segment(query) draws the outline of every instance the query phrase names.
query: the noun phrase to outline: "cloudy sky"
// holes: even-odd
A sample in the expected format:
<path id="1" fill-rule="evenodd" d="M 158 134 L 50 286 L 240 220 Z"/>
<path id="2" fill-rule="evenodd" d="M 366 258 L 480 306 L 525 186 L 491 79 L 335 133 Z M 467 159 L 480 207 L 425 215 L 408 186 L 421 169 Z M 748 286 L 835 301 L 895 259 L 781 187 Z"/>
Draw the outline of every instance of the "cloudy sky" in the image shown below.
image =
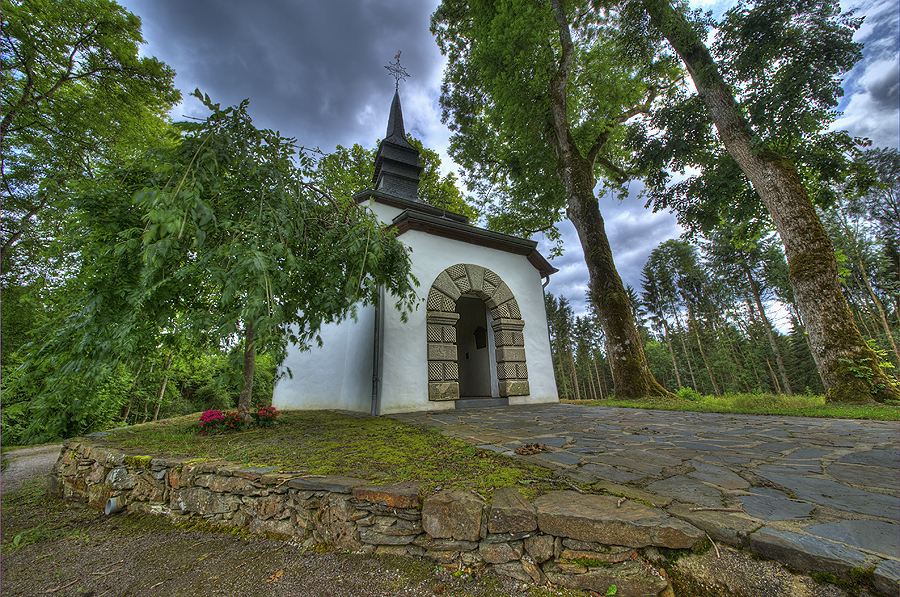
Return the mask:
<path id="1" fill-rule="evenodd" d="M 444 156 L 446 169 L 455 169 L 446 154 L 450 131 L 440 122 L 439 94 L 444 61 L 429 31 L 429 17 L 439 2 L 435 0 L 260 0 L 249 11 L 247 0 L 119 0 L 143 20 L 144 54 L 155 56 L 177 70 L 176 85 L 185 96 L 197 87 L 221 105 L 231 105 L 249 97 L 251 114 L 257 126 L 278 130 L 284 135 L 296 137 L 301 145 L 327 151 L 356 143 L 371 148 L 385 133 L 394 82 L 384 67 L 402 49 L 401 62 L 411 77 L 400 86 L 406 130 Z M 867 17 L 855 40 L 865 44 L 864 58 L 847 77 L 838 127 L 872 139 L 876 146 L 897 146 L 900 133 L 898 56 L 900 0 L 843 0 L 842 8 Z M 640 289 L 640 271 L 650 252 L 660 243 L 682 233 L 671 214 L 646 211 L 637 197 L 623 202 L 600 198 L 616 265 L 625 283 Z M 566 220 L 561 224 L 567 252 L 552 262 L 561 271 L 553 276 L 548 291 L 569 297 L 577 313 L 582 312 L 588 275 L 575 230 Z M 189 116 L 206 117 L 205 109 L 191 97 L 173 112 L 173 117 Z M 718 17 L 733 1 L 695 1 L 691 3 L 713 11 Z"/>

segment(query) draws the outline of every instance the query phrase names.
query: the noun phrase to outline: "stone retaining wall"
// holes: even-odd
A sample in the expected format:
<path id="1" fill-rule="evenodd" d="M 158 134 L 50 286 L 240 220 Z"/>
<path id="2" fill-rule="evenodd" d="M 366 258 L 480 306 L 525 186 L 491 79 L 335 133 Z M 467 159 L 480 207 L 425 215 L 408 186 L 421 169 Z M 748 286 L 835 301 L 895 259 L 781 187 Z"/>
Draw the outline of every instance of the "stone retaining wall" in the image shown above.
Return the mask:
<path id="1" fill-rule="evenodd" d="M 258 534 L 268 533 L 291 537 L 307 546 L 327 543 L 340 550 L 417 556 L 460 569 L 492 566 L 497 572 L 526 582 L 551 583 L 605 594 L 610 585 L 616 584 L 618 597 L 673 595 L 664 571 L 651 565 L 646 558 L 658 548 L 689 549 L 706 537 L 704 532 L 659 510 L 629 501 L 620 504 L 618 498 L 563 491 L 546 494 L 531 503 L 514 488 L 495 489 L 492 504 L 470 490 L 446 489 L 422 500 L 419 495 L 420 483 L 410 482 L 373 486 L 367 480 L 338 476 L 293 476 L 278 472 L 275 467 L 248 467 L 222 462 L 193 462 L 187 459 L 127 455 L 98 443 L 79 439 L 66 442 L 48 483 L 48 493 L 64 498 L 84 501 L 101 510 L 112 496 L 124 502 L 129 512 L 164 515 L 174 519 L 197 517 L 214 523 L 241 527 Z"/>

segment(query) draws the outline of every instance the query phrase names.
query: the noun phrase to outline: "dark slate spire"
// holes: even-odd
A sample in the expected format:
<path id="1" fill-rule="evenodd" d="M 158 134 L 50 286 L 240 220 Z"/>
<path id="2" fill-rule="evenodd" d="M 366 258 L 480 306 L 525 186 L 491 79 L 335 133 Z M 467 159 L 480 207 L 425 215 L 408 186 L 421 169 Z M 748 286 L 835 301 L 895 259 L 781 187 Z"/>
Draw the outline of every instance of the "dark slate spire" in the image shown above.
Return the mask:
<path id="1" fill-rule="evenodd" d="M 407 141 L 403 121 L 399 93 L 395 91 L 390 113 L 386 137 L 380 144 L 375 160 L 375 172 L 373 178 L 375 189 L 394 196 L 415 201 L 420 201 L 417 194 L 417 188 L 420 174 L 423 168 L 418 163 L 418 151 Z"/>
<path id="2" fill-rule="evenodd" d="M 415 149 L 407 140 L 403 121 L 401 105 L 398 91 L 395 91 L 391 107 L 385 140 L 409 149 Z"/>

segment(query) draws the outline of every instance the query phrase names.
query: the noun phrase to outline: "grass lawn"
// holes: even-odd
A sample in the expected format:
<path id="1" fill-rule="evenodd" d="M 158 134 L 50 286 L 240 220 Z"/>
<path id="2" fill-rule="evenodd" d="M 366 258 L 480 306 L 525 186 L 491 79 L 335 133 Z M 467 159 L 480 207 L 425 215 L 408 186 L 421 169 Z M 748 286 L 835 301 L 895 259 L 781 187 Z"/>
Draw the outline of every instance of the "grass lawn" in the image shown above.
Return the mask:
<path id="1" fill-rule="evenodd" d="M 554 477 L 551 471 L 509 457 L 478 449 L 462 441 L 442 436 L 437 429 L 422 429 L 384 417 L 371 417 L 336 411 L 294 411 L 283 413 L 274 428 L 252 428 L 244 431 L 202 436 L 197 429 L 200 413 L 149 424 L 138 425 L 112 432 L 106 440 L 132 453 L 175 456 L 211 460 L 224 460 L 247 465 L 279 467 L 281 471 L 305 475 L 341 474 L 384 483 L 412 480 L 425 481 L 424 493 L 428 494 L 442 487 L 462 487 L 474 490 L 489 499 L 495 486 L 518 486 L 526 497 L 532 498 L 546 491 L 569 488 L 566 482 Z"/>
<path id="2" fill-rule="evenodd" d="M 803 416 L 808 417 L 900 421 L 900 403 L 890 404 L 851 404 L 835 402 L 826 402 L 823 396 L 797 395 L 793 396 L 766 394 L 746 394 L 726 393 L 723 397 L 703 396 L 690 390 L 682 390 L 679 397 L 660 397 L 636 400 L 564 401 L 569 403 L 599 406 L 705 412 L 771 415 Z"/>

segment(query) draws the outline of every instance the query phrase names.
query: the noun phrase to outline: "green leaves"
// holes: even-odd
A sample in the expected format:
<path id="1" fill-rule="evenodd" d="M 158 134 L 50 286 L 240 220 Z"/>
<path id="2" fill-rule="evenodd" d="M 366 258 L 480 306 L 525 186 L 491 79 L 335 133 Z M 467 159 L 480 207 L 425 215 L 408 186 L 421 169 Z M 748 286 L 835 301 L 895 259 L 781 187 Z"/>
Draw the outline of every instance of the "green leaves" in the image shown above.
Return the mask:
<path id="1" fill-rule="evenodd" d="M 236 335 L 251 326 L 255 333 L 249 340 L 261 351 L 282 355 L 288 339 L 302 345 L 310 344 L 323 324 L 351 316 L 356 305 L 377 302 L 379 286 L 397 297 L 398 309 L 411 310 L 417 300 L 408 256 L 401 244 L 353 200 L 328 197 L 294 165 L 295 143 L 273 131 L 255 129 L 247 112 L 248 102 L 224 110 L 203 96 L 213 113 L 202 123 L 182 128 L 186 131 L 177 144 L 148 152 L 136 168 L 110 172 L 74 199 L 81 227 L 89 233 L 82 246 L 76 298 L 80 305 L 64 325 L 51 329 L 47 343 L 28 357 L 22 382 L 38 385 L 33 403 L 33 436 L 63 437 L 91 426 L 91 414 L 109 405 L 103 398 L 86 391 L 91 379 L 103 381 L 118 361 L 129 361 L 179 340 L 196 345 L 232 346 Z M 238 371 L 244 351 L 231 351 L 232 366 Z"/>
<path id="2" fill-rule="evenodd" d="M 367 150 L 357 143 L 350 148 L 337 147 L 333 153 L 322 156 L 317 162 L 314 177 L 321 182 L 323 190 L 336 198 L 349 200 L 355 194 L 372 187 L 373 183 L 375 150 Z M 472 220 L 478 219 L 479 211 L 471 205 L 471 198 L 464 197 L 458 188 L 456 176 L 452 173 L 441 174 L 441 161 L 437 152 L 425 147 L 421 141 L 407 134 L 407 140 L 418 150 L 420 163 L 423 167 L 418 188 L 418 195 L 421 200 L 433 206 L 445 208 L 450 211 L 464 215 Z"/>
<path id="3" fill-rule="evenodd" d="M 61 220 L 74 186 L 105 165 L 135 156 L 135 150 L 163 140 L 168 124 L 164 114 L 181 98 L 173 86 L 174 71 L 154 58 L 138 56 L 138 47 L 142 42 L 139 19 L 114 2 L 103 0 L 75 0 L 64 2 L 42 2 L 38 0 L 15 0 L 4 3 L 2 15 L 2 118 L 0 137 L 2 141 L 3 213 L 3 254 L 19 245 L 32 249 L 26 241 L 32 234 L 32 225 L 51 228 Z M 41 246 L 45 241 L 35 234 L 34 245 Z"/>
<path id="4" fill-rule="evenodd" d="M 861 45 L 851 41 L 862 20 L 839 12 L 838 3 L 831 0 L 804 0 L 796 3 L 777 0 L 757 0 L 740 3 L 726 13 L 719 24 L 695 14 L 689 16 L 692 27 L 716 26 L 715 42 L 708 48 L 742 115 L 750 124 L 754 152 L 775 151 L 793 163 L 802 177 L 805 189 L 814 202 L 825 207 L 835 199 L 829 187 L 844 177 L 857 142 L 843 132 L 826 132 L 838 113 L 834 112 L 842 93 L 841 78 L 861 56 Z M 694 232 L 708 233 L 721 221 L 755 221 L 762 227 L 770 226 L 770 219 L 748 181 L 717 137 L 699 95 L 683 86 L 669 97 L 666 106 L 656 112 L 651 122 L 632 130 L 629 145 L 638 153 L 641 166 L 649 172 L 647 190 L 653 209 L 674 209 L 682 226 Z M 673 185 L 667 172 L 683 174 L 688 167 L 701 172 Z M 647 30 L 633 25 L 634 30 L 647 35 Z"/>
<path id="5" fill-rule="evenodd" d="M 555 150 L 550 85 L 561 61 L 560 36 L 548 2 L 518 0 L 502 3 L 478 1 L 445 0 L 433 15 L 431 28 L 443 53 L 449 57 L 442 94 L 443 119 L 454 132 L 449 152 L 464 169 L 463 179 L 487 211 L 488 228 L 507 233 L 530 235 L 540 230 L 552 240 L 560 238 L 555 226 L 565 215 L 566 192 L 558 176 L 559 158 Z M 646 98 L 652 86 L 665 86 L 678 72 L 670 58 L 659 59 L 646 47 L 650 42 L 623 38 L 619 10 L 601 10 L 580 1 L 566 7 L 576 51 L 566 90 L 565 110 L 569 125 L 567 131 L 597 180 L 616 186 L 631 174 L 631 148 L 624 144 L 626 129 L 621 126 Z"/>

